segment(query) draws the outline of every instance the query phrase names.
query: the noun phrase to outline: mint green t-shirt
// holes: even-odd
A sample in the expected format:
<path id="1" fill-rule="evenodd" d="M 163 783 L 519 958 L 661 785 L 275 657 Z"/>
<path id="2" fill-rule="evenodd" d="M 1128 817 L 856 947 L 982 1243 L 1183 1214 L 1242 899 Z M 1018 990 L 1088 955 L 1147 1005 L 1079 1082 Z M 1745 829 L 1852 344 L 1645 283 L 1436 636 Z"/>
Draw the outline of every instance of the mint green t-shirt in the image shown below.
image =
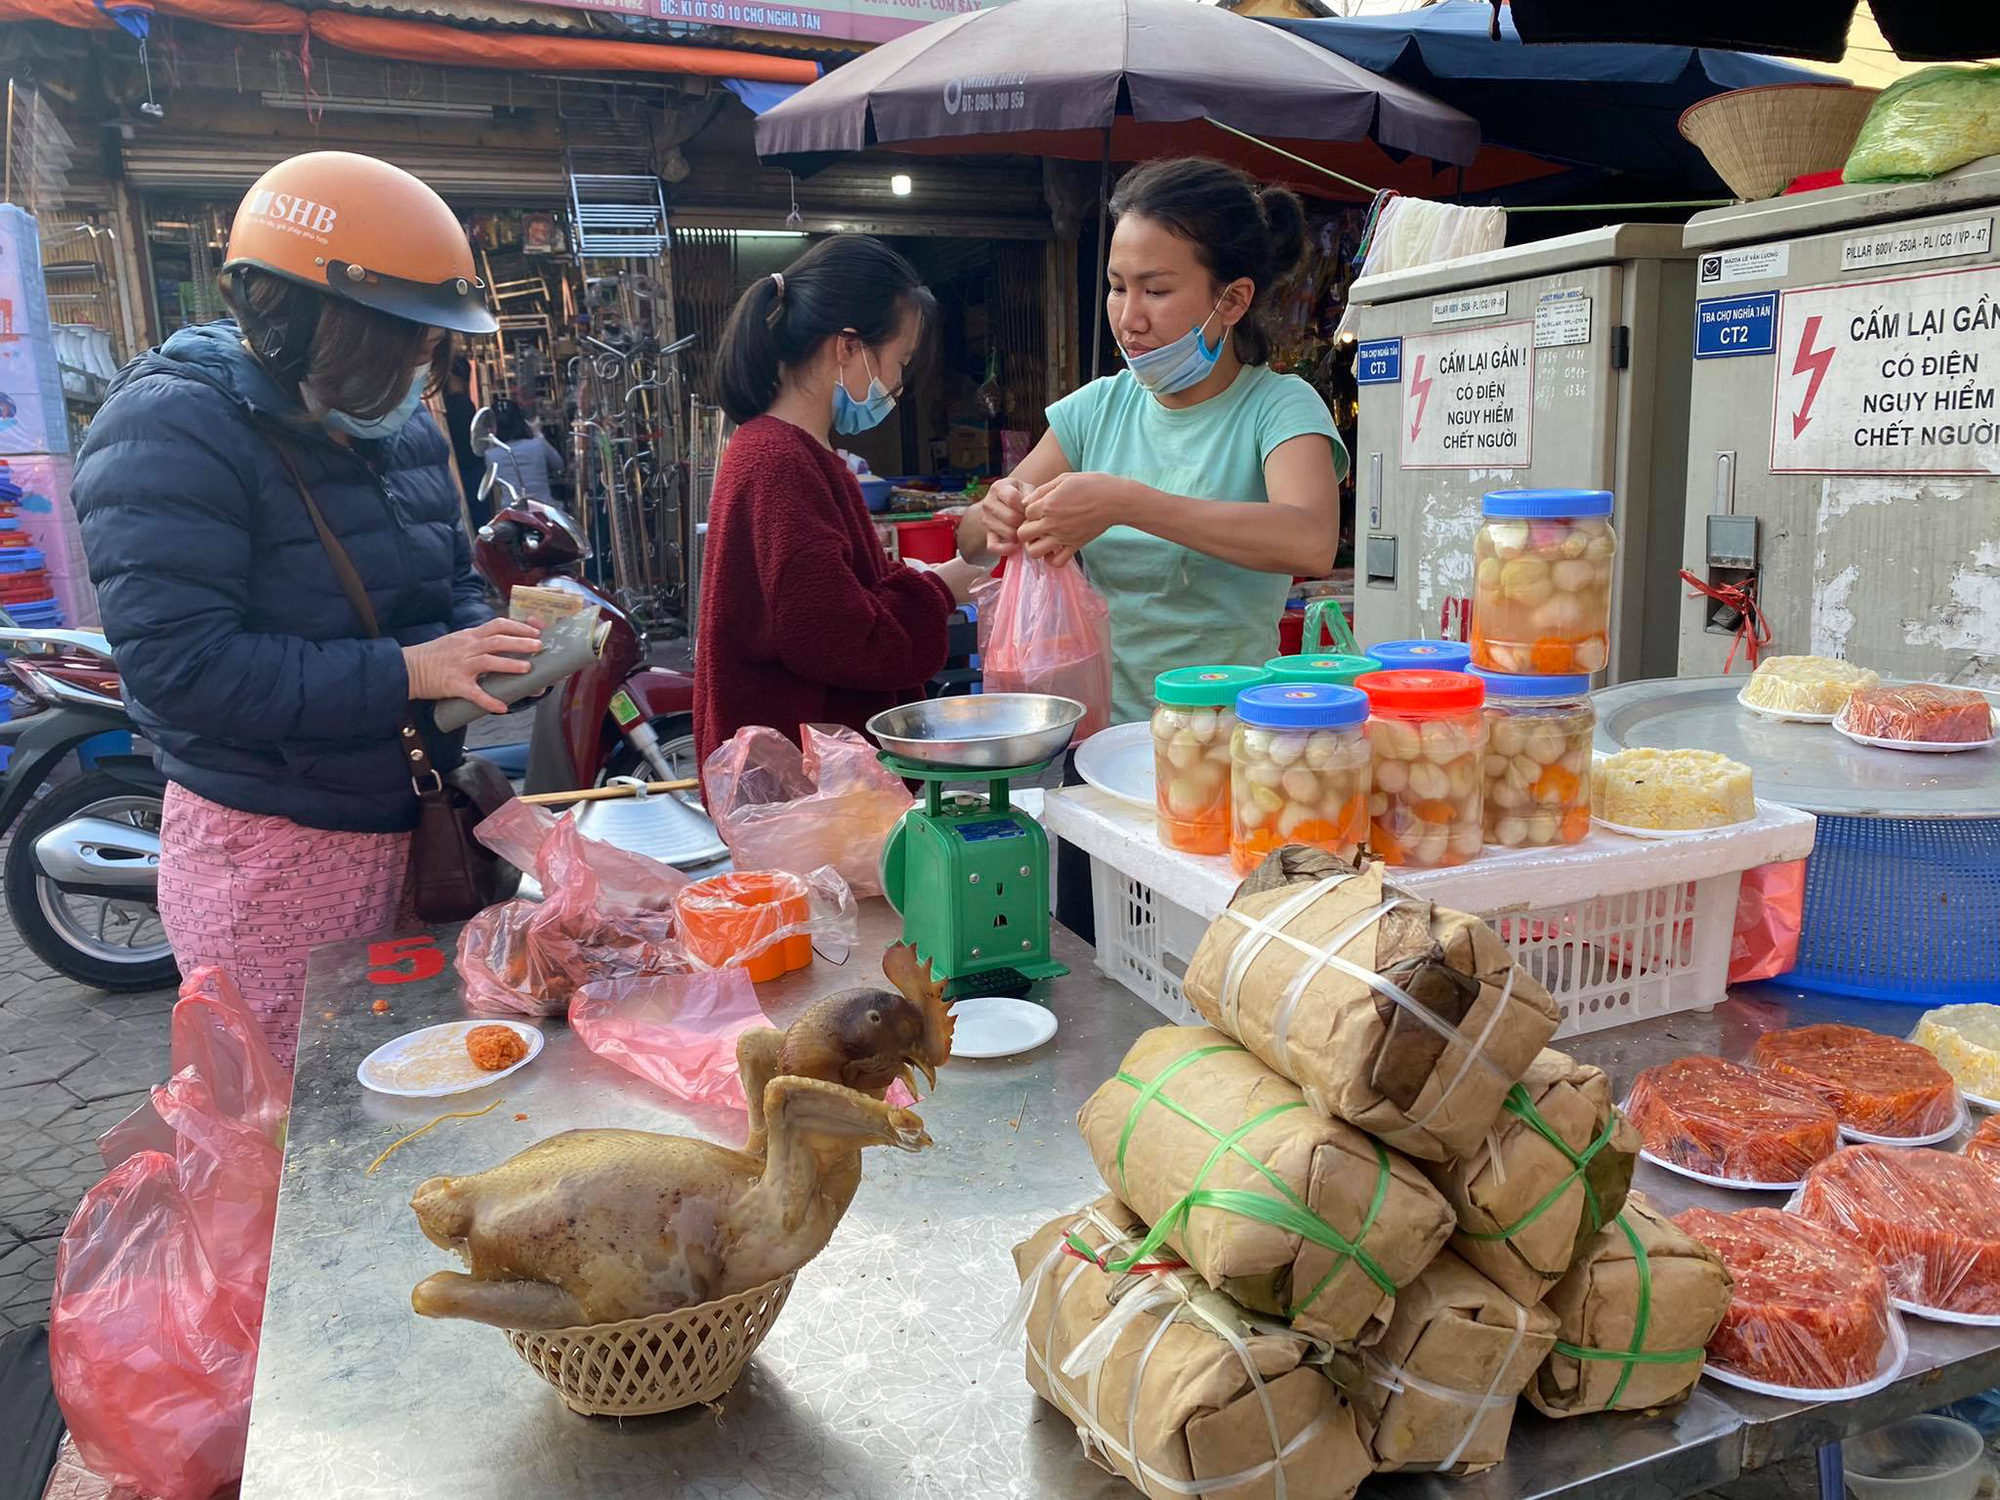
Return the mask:
<path id="1" fill-rule="evenodd" d="M 1073 471 L 1110 473 L 1174 495 L 1257 506 L 1269 503 L 1262 466 L 1272 450 L 1292 438 L 1317 433 L 1333 440 L 1337 473 L 1344 476 L 1349 462 L 1326 404 L 1305 380 L 1260 366 L 1245 366 L 1225 392 L 1189 408 L 1166 408 L 1126 372 L 1094 381 L 1048 408 L 1049 423 Z M 1121 524 L 1087 545 L 1081 554 L 1089 577 L 1109 603 L 1113 641 L 1113 721 L 1130 722 L 1151 715 L 1154 677 L 1170 668 L 1212 664 L 1260 664 L 1277 653 L 1277 628 L 1291 582 L 1287 576 L 1255 572 Z M 1246 511 L 1244 524 L 1260 524 L 1255 511 Z"/>

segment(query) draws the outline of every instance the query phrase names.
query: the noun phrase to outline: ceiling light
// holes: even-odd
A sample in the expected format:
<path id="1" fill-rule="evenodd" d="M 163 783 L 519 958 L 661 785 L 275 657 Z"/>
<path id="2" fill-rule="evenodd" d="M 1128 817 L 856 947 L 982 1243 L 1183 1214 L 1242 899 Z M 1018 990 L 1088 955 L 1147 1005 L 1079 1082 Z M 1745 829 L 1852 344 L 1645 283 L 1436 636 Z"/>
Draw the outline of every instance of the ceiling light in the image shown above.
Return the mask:
<path id="1" fill-rule="evenodd" d="M 908 197 L 914 188 L 910 175 L 898 173 L 893 175 L 890 180 L 890 185 L 892 194 L 899 197 Z"/>

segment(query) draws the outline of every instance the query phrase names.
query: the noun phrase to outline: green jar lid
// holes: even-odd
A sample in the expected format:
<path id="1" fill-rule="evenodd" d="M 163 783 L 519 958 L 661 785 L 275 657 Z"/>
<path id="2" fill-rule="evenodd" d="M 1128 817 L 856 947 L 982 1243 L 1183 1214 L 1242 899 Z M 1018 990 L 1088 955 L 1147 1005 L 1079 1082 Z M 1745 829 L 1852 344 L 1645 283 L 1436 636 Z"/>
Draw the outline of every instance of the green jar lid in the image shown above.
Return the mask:
<path id="1" fill-rule="evenodd" d="M 1270 676 L 1263 668 L 1238 665 L 1209 665 L 1179 668 L 1158 675 L 1155 680 L 1155 699 L 1159 704 L 1181 707 L 1232 707 L 1240 691 L 1269 682 Z"/>
<path id="2" fill-rule="evenodd" d="M 1352 685 L 1360 676 L 1382 670 L 1382 664 L 1372 657 L 1360 655 L 1309 653 L 1273 658 L 1265 663 L 1264 669 L 1271 681 L 1343 685 Z"/>

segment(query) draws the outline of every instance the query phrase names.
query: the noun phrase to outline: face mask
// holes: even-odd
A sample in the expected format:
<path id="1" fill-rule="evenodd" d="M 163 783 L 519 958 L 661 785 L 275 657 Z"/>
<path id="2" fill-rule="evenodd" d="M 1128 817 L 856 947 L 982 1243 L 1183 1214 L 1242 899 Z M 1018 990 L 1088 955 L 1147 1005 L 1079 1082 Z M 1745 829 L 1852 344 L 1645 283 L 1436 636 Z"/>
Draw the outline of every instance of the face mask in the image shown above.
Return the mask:
<path id="1" fill-rule="evenodd" d="M 421 404 L 424 390 L 430 378 L 431 369 L 428 363 L 415 369 L 409 389 L 397 406 L 381 416 L 371 419 L 358 418 L 342 411 L 329 409 L 323 412 L 320 419 L 323 425 L 358 439 L 382 441 L 394 437 L 414 415 Z"/>
<path id="2" fill-rule="evenodd" d="M 1171 343 L 1135 356 L 1121 349 L 1129 370 L 1140 385 L 1156 395 L 1173 394 L 1187 389 L 1200 382 L 1214 369 L 1222 349 L 1222 334 L 1212 349 L 1203 342 L 1202 329 L 1222 303 L 1220 297 L 1209 315 L 1180 338 Z"/>
<path id="3" fill-rule="evenodd" d="M 846 390 L 844 380 L 837 375 L 832 400 L 834 431 L 844 435 L 851 435 L 866 431 L 880 424 L 896 406 L 896 397 L 889 393 L 875 374 L 864 349 L 864 363 L 872 378 L 865 400 L 856 400 Z"/>

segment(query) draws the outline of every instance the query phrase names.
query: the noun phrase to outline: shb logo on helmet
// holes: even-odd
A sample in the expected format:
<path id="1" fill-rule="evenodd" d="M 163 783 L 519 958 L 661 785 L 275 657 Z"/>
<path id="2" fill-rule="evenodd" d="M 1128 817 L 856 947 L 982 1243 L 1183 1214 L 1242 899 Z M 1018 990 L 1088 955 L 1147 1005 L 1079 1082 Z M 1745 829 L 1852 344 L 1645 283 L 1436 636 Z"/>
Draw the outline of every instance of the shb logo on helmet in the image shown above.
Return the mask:
<path id="1" fill-rule="evenodd" d="M 291 194 L 276 192 L 266 189 L 255 194 L 247 209 L 251 214 L 322 236 L 330 234 L 339 214 L 335 207 Z"/>

